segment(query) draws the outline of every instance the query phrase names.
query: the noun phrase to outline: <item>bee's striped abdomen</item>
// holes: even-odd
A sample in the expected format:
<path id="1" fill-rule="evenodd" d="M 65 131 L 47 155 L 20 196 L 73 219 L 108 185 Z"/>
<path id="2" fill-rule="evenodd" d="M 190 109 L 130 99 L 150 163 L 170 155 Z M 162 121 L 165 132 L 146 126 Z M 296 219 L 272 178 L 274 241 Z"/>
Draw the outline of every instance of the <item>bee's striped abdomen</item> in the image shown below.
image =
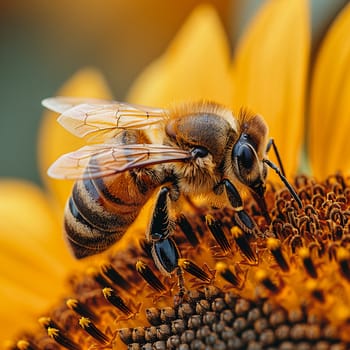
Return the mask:
<path id="1" fill-rule="evenodd" d="M 127 229 L 136 218 L 144 204 L 149 198 L 153 191 L 159 185 L 155 183 L 144 191 L 143 181 L 137 181 L 130 171 L 103 178 L 92 179 L 90 178 L 82 180 L 76 182 L 71 196 L 67 204 L 64 225 L 68 240 L 73 250 L 74 255 L 79 258 L 95 254 L 104 250 L 120 239 Z M 149 174 L 142 177 L 149 177 Z M 143 172 L 138 169 L 137 172 Z"/>
<path id="2" fill-rule="evenodd" d="M 71 197 L 68 202 L 66 207 L 64 227 L 65 225 L 66 236 L 75 256 L 80 258 L 98 253 L 106 249 L 122 237 L 129 226 L 133 223 L 140 211 L 155 189 L 160 183 L 159 173 L 161 172 L 160 168 L 154 169 L 139 169 L 135 169 L 104 177 L 92 178 L 88 176 L 85 179 L 77 181 L 74 186 Z M 143 143 L 148 142 L 145 134 L 141 132 L 135 132 L 127 131 L 119 135 L 119 140 L 122 144 L 139 143 Z M 90 161 L 96 166 L 96 161 L 92 158 Z M 87 167 L 86 171 L 87 175 L 89 170 Z"/>

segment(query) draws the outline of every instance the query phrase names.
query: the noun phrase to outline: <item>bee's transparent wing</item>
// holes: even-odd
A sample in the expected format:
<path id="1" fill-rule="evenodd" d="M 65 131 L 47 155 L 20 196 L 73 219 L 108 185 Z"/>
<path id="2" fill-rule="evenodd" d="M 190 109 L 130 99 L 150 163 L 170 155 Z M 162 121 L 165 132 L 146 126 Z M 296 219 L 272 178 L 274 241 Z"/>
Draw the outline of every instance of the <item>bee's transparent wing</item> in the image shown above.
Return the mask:
<path id="1" fill-rule="evenodd" d="M 42 105 L 48 109 L 61 114 L 77 105 L 82 104 L 88 103 L 95 104 L 107 104 L 112 102 L 114 101 L 93 98 L 77 97 L 70 97 L 59 96 L 55 97 L 52 97 L 42 100 Z"/>
<path id="2" fill-rule="evenodd" d="M 55 97 L 49 98 L 42 101 L 44 107 L 62 114 L 58 117 L 58 121 L 63 127 L 76 136 L 81 137 L 85 137 L 96 140 L 101 135 L 114 136 L 121 130 L 128 129 L 138 129 L 143 130 L 160 123 L 166 118 L 166 110 L 159 108 L 155 108 L 113 101 L 67 97 Z"/>
<path id="3" fill-rule="evenodd" d="M 135 168 L 140 168 L 150 166 L 156 164 L 169 162 L 184 161 L 191 159 L 192 157 L 190 152 L 177 148 L 159 144 L 136 144 L 124 145 L 98 144 L 83 147 L 76 151 L 66 154 L 62 156 L 52 164 L 48 171 L 50 177 L 61 179 L 80 179 L 100 177 L 111 175 Z"/>

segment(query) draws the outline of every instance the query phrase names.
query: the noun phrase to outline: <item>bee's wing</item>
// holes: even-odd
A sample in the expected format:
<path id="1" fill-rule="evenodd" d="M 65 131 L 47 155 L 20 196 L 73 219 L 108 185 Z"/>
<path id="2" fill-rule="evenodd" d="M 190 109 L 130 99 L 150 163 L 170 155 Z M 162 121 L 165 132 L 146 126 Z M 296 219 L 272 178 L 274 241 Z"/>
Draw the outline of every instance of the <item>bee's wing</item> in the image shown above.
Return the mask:
<path id="1" fill-rule="evenodd" d="M 163 121 L 166 116 L 166 110 L 159 108 L 155 108 L 113 101 L 109 101 L 94 99 L 90 99 L 66 97 L 56 97 L 43 100 L 42 103 L 45 107 L 61 114 L 58 119 L 59 123 L 70 132 L 76 136 L 93 138 L 104 134 L 113 136 L 121 130 L 126 129 L 146 129 Z"/>
<path id="2" fill-rule="evenodd" d="M 136 144 L 124 145 L 98 144 L 83 147 L 76 151 L 66 154 L 62 156 L 52 164 L 48 171 L 48 175 L 54 178 L 63 179 L 80 179 L 100 177 L 111 175 L 135 168 L 140 168 L 156 164 L 177 161 L 185 161 L 191 159 L 192 157 L 190 152 L 177 148 L 159 144 Z"/>
<path id="3" fill-rule="evenodd" d="M 86 104 L 84 103 L 91 104 L 107 104 L 112 102 L 114 101 L 109 100 L 97 99 L 93 98 L 75 97 L 69 97 L 59 96 L 57 97 L 52 97 L 42 100 L 42 105 L 48 109 L 61 114 L 70 109 L 80 104 Z"/>

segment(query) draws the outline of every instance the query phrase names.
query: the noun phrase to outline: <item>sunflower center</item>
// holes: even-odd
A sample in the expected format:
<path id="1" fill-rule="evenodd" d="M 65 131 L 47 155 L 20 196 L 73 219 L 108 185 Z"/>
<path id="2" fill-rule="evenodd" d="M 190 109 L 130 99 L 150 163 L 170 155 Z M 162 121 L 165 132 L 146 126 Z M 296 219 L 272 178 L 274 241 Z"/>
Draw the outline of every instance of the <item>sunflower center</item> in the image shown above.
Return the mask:
<path id="1" fill-rule="evenodd" d="M 233 209 L 212 210 L 203 206 L 179 217 L 174 238 L 181 252 L 179 263 L 181 274 L 167 277 L 157 271 L 151 257 L 149 244 L 143 240 L 139 246 L 105 256 L 100 265 L 91 267 L 85 273 L 72 276 L 66 300 L 40 318 L 41 331 L 21 337 L 13 349 L 57 349 L 61 347 L 72 350 L 86 349 L 92 346 L 116 349 L 127 345 L 131 349 L 276 349 L 346 349 L 350 343 L 350 252 L 350 179 L 337 174 L 320 183 L 306 176 L 297 176 L 294 186 L 303 203 L 303 209 L 299 207 L 287 190 L 277 190 L 272 184 L 267 187 L 266 199 L 272 223 L 261 216 L 257 206 L 252 200 L 246 204 L 247 211 L 260 228 L 258 233 L 245 233 L 236 222 Z M 184 296 L 179 297 L 178 279 L 183 278 L 186 291 Z"/>

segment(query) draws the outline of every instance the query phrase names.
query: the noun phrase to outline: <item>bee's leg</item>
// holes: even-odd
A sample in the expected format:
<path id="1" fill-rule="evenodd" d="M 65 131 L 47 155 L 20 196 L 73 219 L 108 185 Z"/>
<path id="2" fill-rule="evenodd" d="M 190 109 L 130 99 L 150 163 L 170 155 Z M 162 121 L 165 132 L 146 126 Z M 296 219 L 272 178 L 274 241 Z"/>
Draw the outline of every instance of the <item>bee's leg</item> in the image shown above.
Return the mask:
<path id="1" fill-rule="evenodd" d="M 228 179 L 224 179 L 221 183 L 224 187 L 228 198 L 230 203 L 235 211 L 235 219 L 240 227 L 245 231 L 251 233 L 255 231 L 257 227 L 256 223 L 254 221 L 244 209 L 242 200 L 240 194 L 236 188 Z"/>
<path id="2" fill-rule="evenodd" d="M 179 292 L 181 296 L 184 294 L 184 286 L 182 273 L 181 269 L 178 265 L 178 259 L 181 257 L 177 246 L 173 239 L 170 237 L 173 229 L 172 223 L 169 218 L 169 213 L 170 189 L 167 187 L 162 187 L 158 194 L 147 236 L 148 240 L 152 243 L 152 256 L 158 269 L 163 273 L 168 275 L 177 270 L 179 288 Z"/>

